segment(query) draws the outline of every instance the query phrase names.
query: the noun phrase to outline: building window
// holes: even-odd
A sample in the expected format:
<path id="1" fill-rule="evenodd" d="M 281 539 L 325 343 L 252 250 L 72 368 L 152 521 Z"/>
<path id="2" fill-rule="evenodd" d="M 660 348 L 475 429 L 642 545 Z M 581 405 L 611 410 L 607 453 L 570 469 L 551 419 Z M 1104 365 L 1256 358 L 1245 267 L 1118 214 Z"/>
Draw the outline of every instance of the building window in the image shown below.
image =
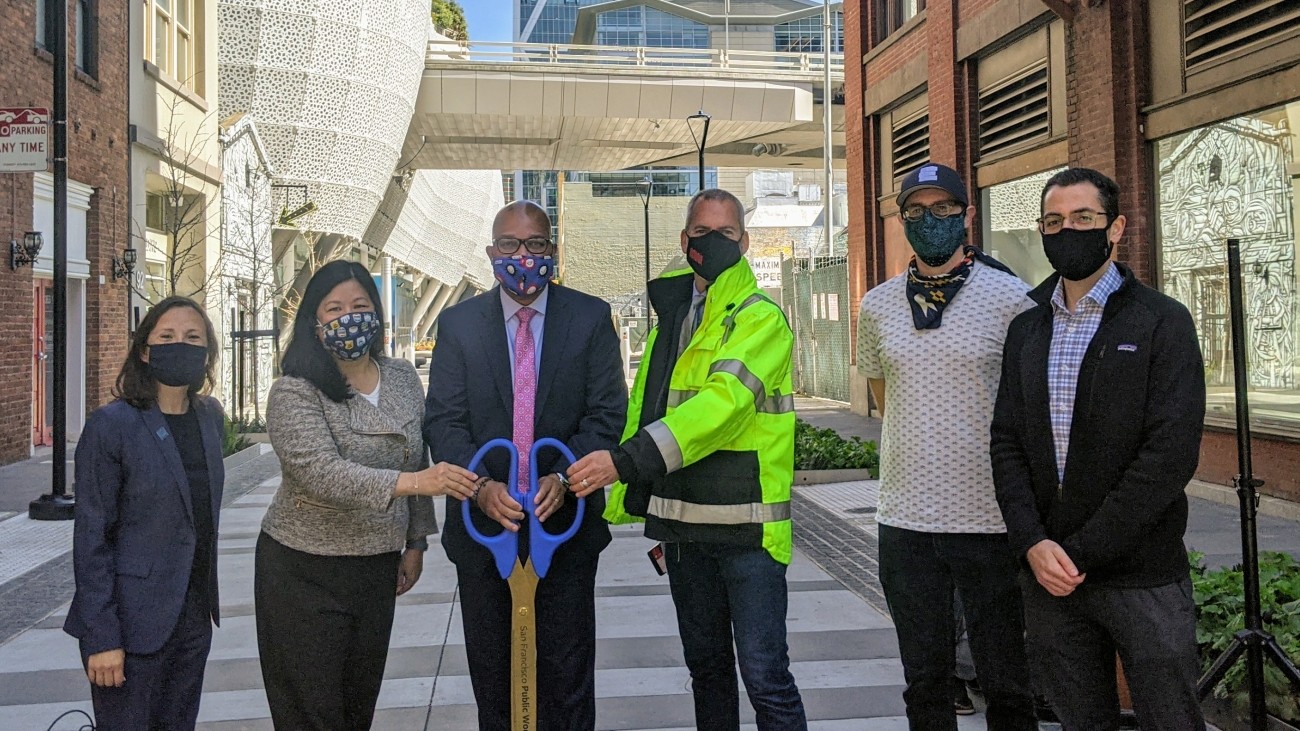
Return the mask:
<path id="1" fill-rule="evenodd" d="M 77 69 L 92 77 L 96 75 L 97 41 L 97 19 L 92 0 L 77 0 L 76 15 L 76 55 L 75 60 Z"/>
<path id="2" fill-rule="evenodd" d="M 896 31 L 926 8 L 926 0 L 875 0 L 876 21 L 875 26 L 875 42 L 879 43 Z"/>
<path id="3" fill-rule="evenodd" d="M 600 13 L 597 17 L 596 44 L 604 46 L 636 46 L 662 48 L 709 48 L 709 31 L 706 25 L 652 8 L 640 5 Z"/>
<path id="4" fill-rule="evenodd" d="M 632 197 L 638 195 L 638 183 L 646 177 L 652 179 L 651 192 L 654 197 L 691 197 L 700 189 L 698 181 L 699 176 L 697 167 L 675 169 L 658 169 L 653 171 L 633 170 L 610 172 L 574 172 L 565 177 L 567 182 L 591 182 L 592 197 Z M 717 187 L 716 168 L 705 168 L 705 188 Z"/>
<path id="5" fill-rule="evenodd" d="M 774 29 L 775 43 L 775 50 L 779 52 L 823 52 L 824 21 L 823 16 L 818 15 L 776 25 Z M 834 11 L 832 19 L 833 35 L 832 52 L 843 52 L 843 13 Z"/>
<path id="6" fill-rule="evenodd" d="M 1231 424 L 1235 413 L 1226 268 L 1226 238 L 1241 239 L 1246 339 L 1250 352 L 1248 382 L 1252 418 L 1260 426 L 1293 431 L 1300 426 L 1300 321 L 1296 299 L 1300 182 L 1294 172 L 1300 168 L 1300 99 L 1283 106 L 1234 118 L 1157 141 L 1155 148 L 1157 175 L 1157 226 L 1163 290 L 1187 306 L 1196 323 L 1205 365 L 1208 420 Z"/>
<path id="7" fill-rule="evenodd" d="M 195 45 L 193 27 L 196 0 L 144 0 L 147 12 L 150 55 L 148 59 L 161 70 L 171 76 L 187 89 L 195 89 L 195 65 L 194 61 Z"/>
<path id="8" fill-rule="evenodd" d="M 992 256 L 1005 264 L 1018 276 L 1031 285 L 1039 284 L 1052 274 L 1052 268 L 1045 255 L 1036 221 L 1040 214 L 1042 189 L 1048 179 L 1064 167 L 986 187 L 980 192 L 979 217 L 983 222 L 983 248 Z"/>

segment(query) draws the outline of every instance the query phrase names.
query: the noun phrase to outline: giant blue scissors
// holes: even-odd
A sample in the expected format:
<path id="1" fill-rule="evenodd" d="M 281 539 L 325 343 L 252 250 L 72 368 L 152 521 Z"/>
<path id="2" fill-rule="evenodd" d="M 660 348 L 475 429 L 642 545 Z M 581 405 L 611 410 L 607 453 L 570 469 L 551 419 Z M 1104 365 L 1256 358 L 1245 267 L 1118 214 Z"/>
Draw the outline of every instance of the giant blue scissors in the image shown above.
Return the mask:
<path id="1" fill-rule="evenodd" d="M 530 451 L 529 470 L 530 491 L 526 494 L 520 489 L 518 474 L 518 450 L 511 441 L 498 438 L 484 444 L 469 463 L 468 470 L 476 473 L 484 457 L 493 449 L 507 449 L 510 454 L 510 477 L 507 486 L 508 494 L 522 505 L 529 524 L 529 559 L 522 564 L 518 556 L 518 534 L 507 530 L 495 536 L 488 536 L 477 529 L 471 519 L 469 501 L 462 501 L 463 522 L 470 536 L 490 551 L 500 576 L 507 581 L 513 603 L 511 636 L 515 647 L 511 653 L 512 703 L 512 726 L 515 731 L 526 731 L 536 728 L 536 665 L 533 658 L 536 638 L 535 598 L 538 581 L 546 576 L 556 550 L 575 535 L 581 525 L 585 512 L 585 498 L 579 498 L 576 516 L 571 526 L 561 534 L 551 534 L 544 529 L 536 513 L 537 507 L 531 498 L 537 494 L 539 480 L 537 454 L 546 447 L 555 448 L 572 463 L 577 461 L 570 449 L 557 439 L 545 438 L 535 441 Z"/>

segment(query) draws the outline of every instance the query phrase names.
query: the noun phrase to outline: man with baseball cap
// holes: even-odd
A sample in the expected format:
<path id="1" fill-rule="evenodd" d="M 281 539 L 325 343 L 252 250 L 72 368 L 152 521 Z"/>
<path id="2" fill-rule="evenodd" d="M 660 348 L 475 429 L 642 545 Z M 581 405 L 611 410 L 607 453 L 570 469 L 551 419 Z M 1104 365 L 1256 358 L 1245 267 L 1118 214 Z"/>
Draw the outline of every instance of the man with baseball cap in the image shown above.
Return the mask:
<path id="1" fill-rule="evenodd" d="M 1017 560 L 1011 552 L 995 493 L 988 450 L 990 427 L 1000 379 L 1004 340 L 1011 320 L 1031 306 L 1027 286 L 1002 265 L 966 243 L 976 213 L 959 174 L 946 166 L 928 162 L 906 176 L 897 200 L 907 238 L 915 254 L 906 271 L 869 291 L 862 302 L 857 332 L 857 364 L 883 414 L 878 520 L 880 580 L 896 627 L 907 687 L 904 696 L 911 729 L 957 729 L 954 707 L 954 591 L 960 592 L 974 660 L 987 703 L 988 728 L 1019 731 L 1037 728 L 1026 662 Z"/>

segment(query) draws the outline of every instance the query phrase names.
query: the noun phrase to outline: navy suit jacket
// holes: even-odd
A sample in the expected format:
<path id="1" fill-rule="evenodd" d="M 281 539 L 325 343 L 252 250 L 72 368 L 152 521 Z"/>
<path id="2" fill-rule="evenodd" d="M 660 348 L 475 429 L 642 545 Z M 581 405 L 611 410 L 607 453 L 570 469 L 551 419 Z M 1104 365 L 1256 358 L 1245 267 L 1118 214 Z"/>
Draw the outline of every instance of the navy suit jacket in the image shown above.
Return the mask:
<path id="1" fill-rule="evenodd" d="M 579 459 L 589 453 L 616 447 L 626 420 L 627 392 L 619 344 L 608 304 L 592 296 L 551 284 L 543 327 L 541 359 L 536 396 L 534 438 L 552 437 L 565 443 Z M 479 447 L 494 438 L 512 439 L 514 386 L 499 286 L 449 309 L 439 317 L 438 338 L 432 356 L 423 433 L 435 463 L 443 461 L 467 467 Z M 460 502 L 448 497 L 446 523 L 442 538 L 445 551 L 461 571 L 495 572 L 489 551 L 472 540 L 462 522 Z M 555 562 L 596 556 L 610 541 L 610 532 L 602 516 L 605 498 L 602 490 L 589 496 L 583 525 L 575 536 L 556 552 Z M 493 450 L 477 473 L 505 483 L 509 476 L 509 458 L 505 450 Z M 577 501 L 571 498 L 546 522 L 550 532 L 558 533 L 573 523 Z M 538 475 L 565 471 L 570 464 L 556 450 L 543 450 L 538 459 Z M 491 535 L 502 531 L 501 526 L 473 507 L 470 515 L 481 532 Z M 519 532 L 522 554 L 528 542 L 526 521 Z"/>
<path id="2" fill-rule="evenodd" d="M 176 443 L 158 406 L 142 411 L 119 399 L 91 413 L 75 452 L 75 483 L 74 566 L 76 591 L 63 629 L 80 640 L 85 655 L 120 648 L 134 654 L 150 654 L 162 648 L 177 624 L 190 580 L 196 540 L 191 491 Z M 209 592 L 213 621 L 219 623 L 216 565 L 216 539 L 225 473 L 222 457 L 223 411 L 216 399 L 199 396 L 190 401 L 198 416 L 209 472 L 212 517 L 214 526 Z"/>

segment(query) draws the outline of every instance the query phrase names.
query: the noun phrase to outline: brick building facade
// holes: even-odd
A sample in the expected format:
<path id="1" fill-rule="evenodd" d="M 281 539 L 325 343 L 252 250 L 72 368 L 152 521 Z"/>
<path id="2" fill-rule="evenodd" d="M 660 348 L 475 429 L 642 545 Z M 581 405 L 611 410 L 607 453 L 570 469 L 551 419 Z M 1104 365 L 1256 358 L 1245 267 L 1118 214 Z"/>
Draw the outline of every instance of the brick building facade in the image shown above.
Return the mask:
<path id="1" fill-rule="evenodd" d="M 1141 279 L 1187 304 L 1198 324 L 1210 392 L 1200 477 L 1226 483 L 1236 471 L 1224 245 L 1227 236 L 1242 237 L 1251 359 L 1250 392 L 1255 434 L 1255 471 L 1272 494 L 1300 500 L 1300 302 L 1296 263 L 1300 205 L 1300 19 L 1286 3 L 1083 0 L 864 0 L 845 4 L 846 134 L 851 215 L 849 239 L 852 297 L 902 271 L 910 255 L 894 201 L 902 176 L 929 159 L 953 166 L 964 174 L 979 212 L 973 239 L 1035 284 L 1049 272 L 1034 223 L 1043 179 L 1066 165 L 1095 167 L 1116 179 L 1123 191 L 1120 208 L 1129 221 L 1117 254 Z M 866 384 L 853 383 L 854 408 L 867 410 Z"/>
<path id="2" fill-rule="evenodd" d="M 0 465 L 29 457 L 34 444 L 48 443 L 49 405 L 67 409 L 69 438 L 75 438 L 88 411 L 110 399 L 112 384 L 126 351 L 127 284 L 112 277 L 112 257 L 124 248 L 129 217 L 128 194 L 127 86 L 128 4 L 125 0 L 100 0 L 88 3 L 68 0 L 68 75 L 69 275 L 68 386 L 66 397 L 55 397 L 43 374 L 41 325 L 52 346 L 53 326 L 38 310 L 48 296 L 53 252 L 51 177 L 48 173 L 0 173 L 0 240 L 22 240 L 26 231 L 41 231 L 45 242 L 37 264 L 10 269 L 7 245 L 0 273 L 0 288 L 10 317 L 0 321 L 0 340 L 8 345 L 0 351 Z M 52 57 L 41 34 L 47 24 L 37 22 L 47 0 L 0 0 L 0 107 L 49 107 L 52 103 Z"/>

